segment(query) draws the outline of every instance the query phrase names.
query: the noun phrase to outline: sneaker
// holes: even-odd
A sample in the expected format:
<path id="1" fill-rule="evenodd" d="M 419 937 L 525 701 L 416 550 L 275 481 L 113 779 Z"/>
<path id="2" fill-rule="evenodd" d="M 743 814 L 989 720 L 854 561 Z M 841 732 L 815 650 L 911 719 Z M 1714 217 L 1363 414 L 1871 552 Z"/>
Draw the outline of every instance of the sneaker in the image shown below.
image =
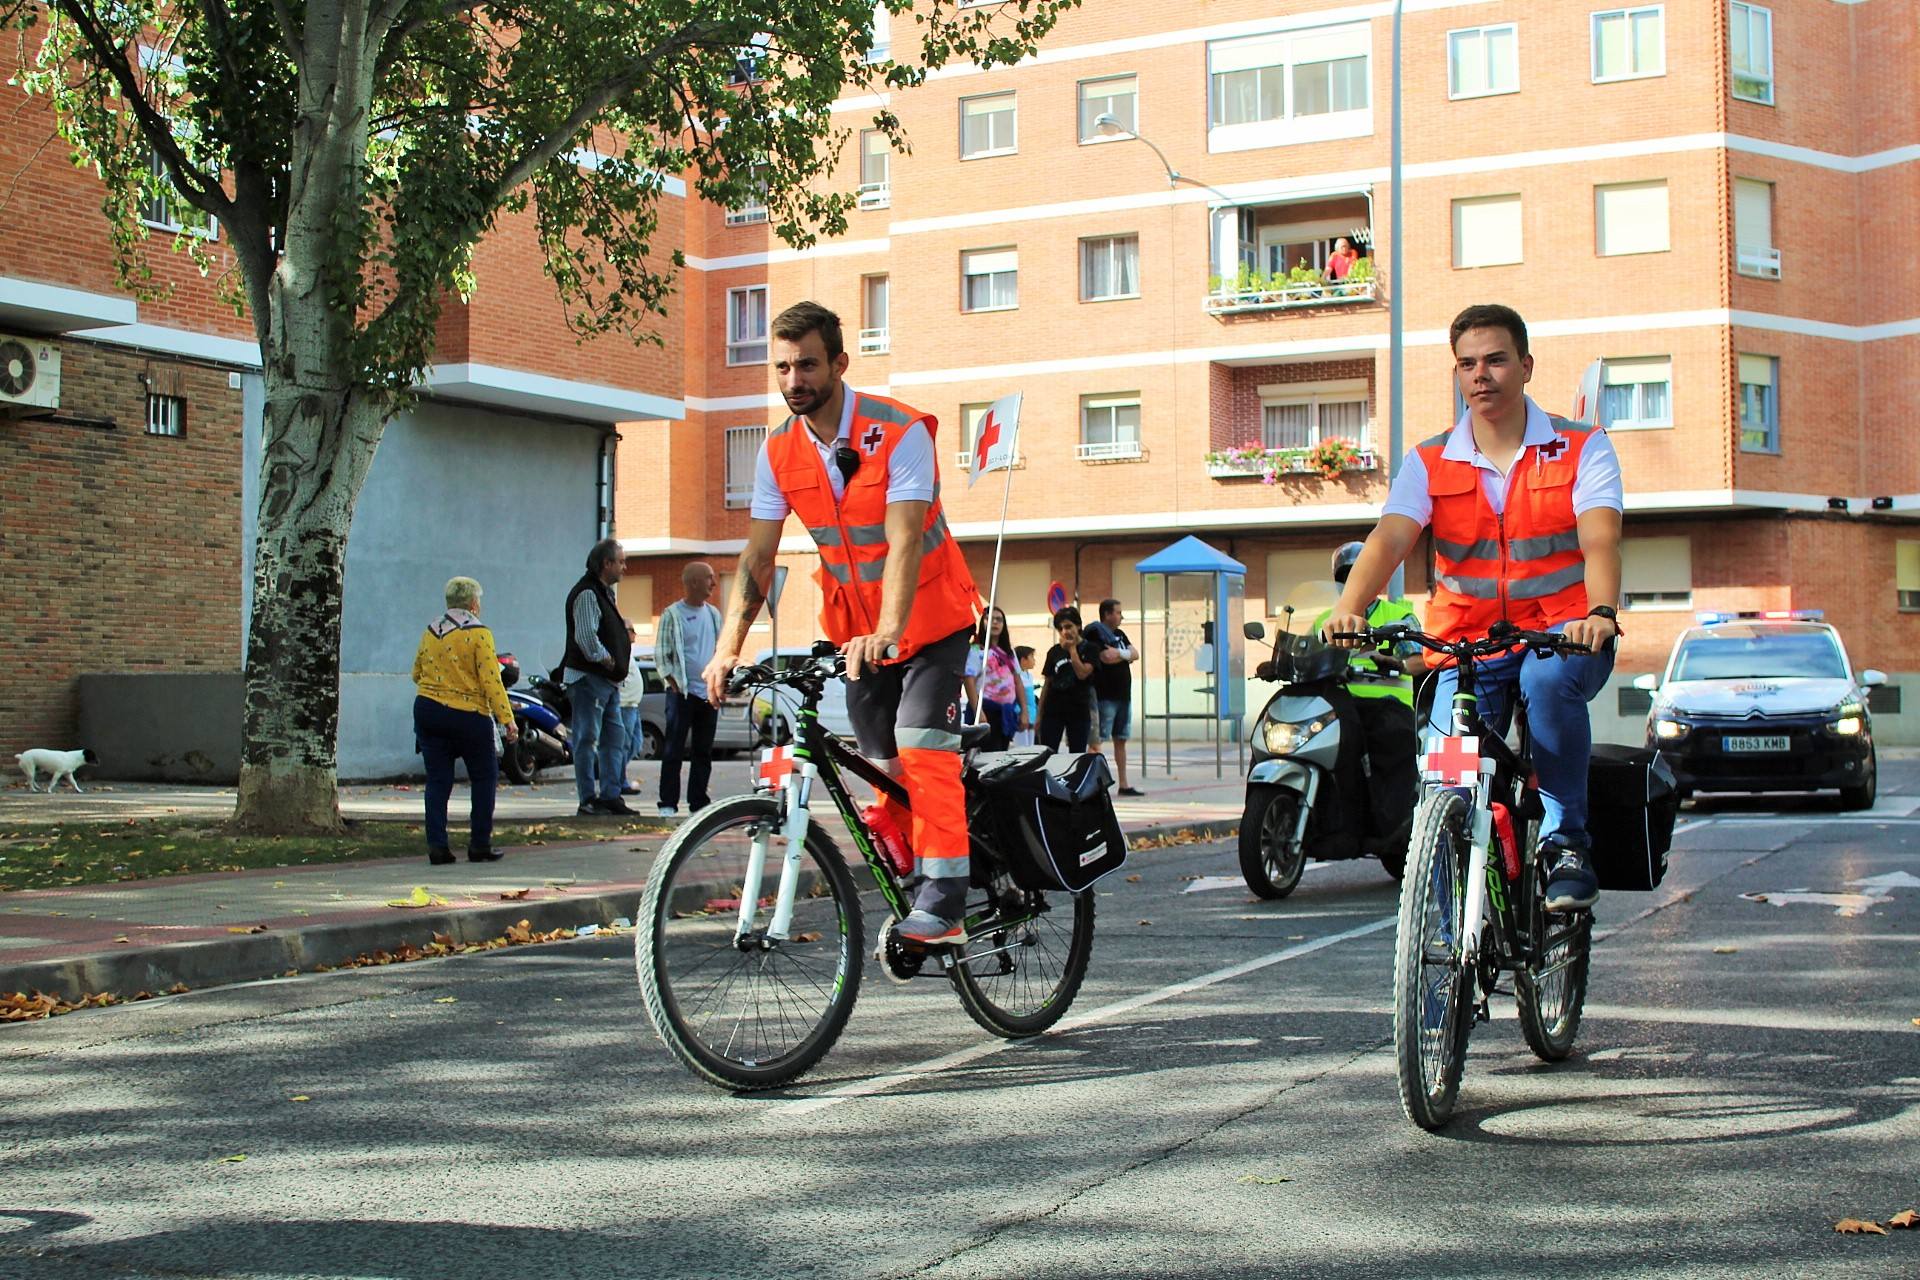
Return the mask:
<path id="1" fill-rule="evenodd" d="M 924 946 L 965 944 L 967 938 L 963 923 L 945 920 L 926 911 L 914 910 L 894 928 L 895 935 L 904 941 Z"/>
<path id="2" fill-rule="evenodd" d="M 669 818 L 678 816 L 678 806 L 661 804 L 656 807 L 656 816 Z"/>
<path id="3" fill-rule="evenodd" d="M 1144 792 L 1136 788 L 1129 786 L 1118 788 L 1117 795 L 1124 797 L 1142 797 Z"/>
<path id="4" fill-rule="evenodd" d="M 634 816 L 636 812 L 621 799 L 617 797 L 609 798 L 602 797 L 596 802 L 600 813 L 621 816 Z"/>
<path id="5" fill-rule="evenodd" d="M 1563 913 L 1591 908 L 1598 899 L 1598 884 L 1587 854 L 1582 849 L 1561 843 L 1559 837 L 1552 837 L 1543 843 L 1542 853 L 1548 867 L 1544 906 L 1549 913 Z"/>

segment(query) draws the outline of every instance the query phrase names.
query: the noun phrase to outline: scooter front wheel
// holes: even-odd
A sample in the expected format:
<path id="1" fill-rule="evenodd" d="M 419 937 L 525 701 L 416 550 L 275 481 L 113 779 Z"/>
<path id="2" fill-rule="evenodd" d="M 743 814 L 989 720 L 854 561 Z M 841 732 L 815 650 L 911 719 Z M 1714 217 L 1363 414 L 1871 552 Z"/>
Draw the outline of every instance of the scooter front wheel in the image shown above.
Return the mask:
<path id="1" fill-rule="evenodd" d="M 1260 898 L 1279 899 L 1289 895 L 1300 881 L 1306 861 L 1303 842 L 1297 839 L 1300 796 L 1286 787 L 1250 787 L 1239 831 L 1239 864 L 1246 883 Z"/>
<path id="2" fill-rule="evenodd" d="M 535 727 L 525 716 L 516 716 L 517 741 L 504 744 L 501 759 L 501 769 L 512 783 L 524 785 L 532 783 L 540 769 L 537 745 L 534 738 Z"/>

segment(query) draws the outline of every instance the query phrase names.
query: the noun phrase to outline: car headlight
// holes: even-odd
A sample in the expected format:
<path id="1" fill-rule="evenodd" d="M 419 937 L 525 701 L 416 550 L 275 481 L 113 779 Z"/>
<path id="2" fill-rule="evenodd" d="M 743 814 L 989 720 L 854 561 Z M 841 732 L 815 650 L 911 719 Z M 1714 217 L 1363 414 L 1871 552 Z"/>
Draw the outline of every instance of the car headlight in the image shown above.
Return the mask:
<path id="1" fill-rule="evenodd" d="M 1297 722 L 1268 721 L 1263 726 L 1265 745 L 1267 752 L 1278 755 L 1291 754 L 1301 749 L 1315 736 L 1334 723 L 1336 717 L 1331 713 L 1309 721 Z"/>
<path id="2" fill-rule="evenodd" d="M 1691 727 L 1683 722 L 1665 718 L 1656 718 L 1653 722 L 1655 737 L 1663 741 L 1677 741 L 1687 736 Z"/>
<path id="3" fill-rule="evenodd" d="M 1842 736 L 1858 736 L 1864 731 L 1864 718 L 1859 715 L 1844 715 L 1833 721 L 1829 728 L 1836 734 Z"/>

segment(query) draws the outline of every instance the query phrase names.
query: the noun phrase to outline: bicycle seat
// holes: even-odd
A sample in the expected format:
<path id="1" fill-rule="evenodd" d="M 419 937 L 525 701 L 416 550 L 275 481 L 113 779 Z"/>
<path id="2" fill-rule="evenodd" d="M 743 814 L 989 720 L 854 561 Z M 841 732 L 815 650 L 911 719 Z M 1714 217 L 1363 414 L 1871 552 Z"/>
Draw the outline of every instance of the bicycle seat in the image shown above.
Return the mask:
<path id="1" fill-rule="evenodd" d="M 977 747 L 989 737 L 992 731 L 991 726 L 983 722 L 962 725 L 960 730 L 961 750 L 966 751 Z"/>

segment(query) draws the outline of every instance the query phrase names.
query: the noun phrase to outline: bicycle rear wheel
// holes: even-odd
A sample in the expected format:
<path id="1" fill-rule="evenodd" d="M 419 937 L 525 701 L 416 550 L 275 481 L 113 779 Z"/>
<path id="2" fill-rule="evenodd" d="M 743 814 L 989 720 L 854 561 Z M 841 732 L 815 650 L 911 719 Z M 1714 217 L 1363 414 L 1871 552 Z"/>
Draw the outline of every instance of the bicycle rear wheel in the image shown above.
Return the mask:
<path id="1" fill-rule="evenodd" d="M 791 926 L 785 940 L 766 938 L 786 843 L 775 833 L 770 840 L 753 929 L 739 938 L 738 912 L 752 839 L 780 822 L 779 807 L 771 797 L 743 796 L 717 802 L 684 824 L 657 857 L 640 906 L 636 932 L 636 969 L 648 1017 L 663 1042 L 689 1069 L 710 1082 L 734 1090 L 769 1089 L 796 1079 L 823 1058 L 843 1030 L 858 993 L 863 961 L 863 924 L 854 883 L 842 855 L 816 823 L 808 836 Z"/>
<path id="2" fill-rule="evenodd" d="M 1443 1126 L 1452 1115 L 1473 1016 L 1473 975 L 1460 955 L 1464 926 L 1465 872 L 1469 847 L 1467 799 L 1457 791 L 1435 790 L 1423 798 L 1415 817 L 1401 896 L 1395 959 L 1395 1039 L 1399 1091 L 1404 1111 L 1411 1120 L 1429 1131 Z"/>
<path id="3" fill-rule="evenodd" d="M 1091 955 L 1095 910 L 1094 893 L 1037 895 L 1022 893 L 1003 869 L 994 875 L 983 902 L 969 902 L 970 917 L 996 903 L 1007 909 L 1004 914 L 1027 917 L 1014 924 L 974 931 L 949 974 L 963 1007 L 978 1024 L 994 1034 L 1011 1039 L 1036 1035 L 1054 1025 L 1067 1012 L 1084 979 Z M 1032 914 L 1017 905 L 1024 898 L 1031 900 Z"/>
<path id="4" fill-rule="evenodd" d="M 1544 910 L 1545 870 L 1535 850 L 1529 851 L 1520 897 L 1528 916 L 1531 939 L 1537 943 L 1535 957 L 1516 972 L 1515 993 L 1518 1016 L 1526 1043 L 1539 1058 L 1553 1063 L 1571 1055 L 1583 1011 L 1589 973 L 1592 918 L 1590 911 L 1551 915 Z"/>

